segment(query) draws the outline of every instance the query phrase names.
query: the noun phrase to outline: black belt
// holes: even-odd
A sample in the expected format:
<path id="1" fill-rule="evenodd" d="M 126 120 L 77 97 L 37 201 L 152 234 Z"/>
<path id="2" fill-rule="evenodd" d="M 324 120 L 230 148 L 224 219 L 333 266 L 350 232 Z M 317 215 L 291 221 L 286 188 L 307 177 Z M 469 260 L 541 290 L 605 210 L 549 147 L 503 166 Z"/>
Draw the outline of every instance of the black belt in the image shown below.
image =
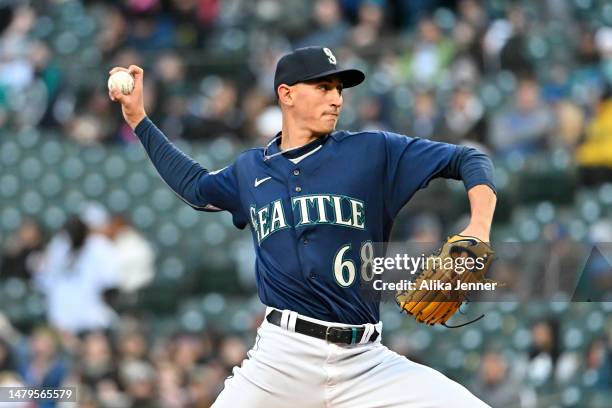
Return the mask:
<path id="1" fill-rule="evenodd" d="M 323 325 L 297 318 L 295 326 L 295 332 L 325 340 L 332 343 L 341 344 L 354 344 L 359 343 L 363 336 L 366 328 L 358 327 L 332 327 Z M 281 323 L 282 313 L 277 310 L 273 310 L 265 319 L 270 323 L 280 327 Z M 378 331 L 374 330 L 368 341 L 375 341 L 379 335 Z"/>

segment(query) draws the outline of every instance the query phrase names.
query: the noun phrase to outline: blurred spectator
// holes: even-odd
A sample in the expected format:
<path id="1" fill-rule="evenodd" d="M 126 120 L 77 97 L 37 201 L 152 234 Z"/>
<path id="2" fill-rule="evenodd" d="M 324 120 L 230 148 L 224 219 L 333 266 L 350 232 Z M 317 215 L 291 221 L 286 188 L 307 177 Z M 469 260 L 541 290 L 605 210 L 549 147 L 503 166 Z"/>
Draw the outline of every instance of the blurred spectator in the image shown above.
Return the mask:
<path id="1" fill-rule="evenodd" d="M 491 129 L 489 142 L 496 152 L 503 155 L 516 151 L 523 153 L 533 153 L 544 148 L 548 133 L 552 130 L 553 118 L 550 108 L 543 102 L 540 96 L 540 87 L 534 78 L 522 78 L 518 82 L 513 104 L 504 108 L 494 117 Z"/>
<path id="2" fill-rule="evenodd" d="M 550 134 L 551 138 L 549 145 L 554 148 L 562 148 L 569 152 L 574 152 L 577 146 L 579 141 L 583 135 L 585 124 L 585 115 L 581 108 L 575 103 L 568 99 L 561 99 L 554 104 L 555 118 L 556 127 Z"/>
<path id="3" fill-rule="evenodd" d="M 455 144 L 475 143 L 481 146 L 484 145 L 486 136 L 486 125 L 483 105 L 471 89 L 467 87 L 457 86 L 454 91 L 450 99 L 449 106 L 443 109 L 443 117 L 438 127 L 433 136 L 438 140 L 444 141 Z"/>
<path id="4" fill-rule="evenodd" d="M 502 354 L 492 351 L 488 351 L 482 357 L 481 363 L 477 378 L 471 389 L 474 394 L 493 407 L 517 407 L 521 406 L 520 390 L 520 384 L 510 376 L 507 360 Z"/>
<path id="5" fill-rule="evenodd" d="M 358 102 L 358 120 L 355 127 L 361 131 L 384 130 L 391 130 L 389 126 L 383 120 L 383 103 L 382 98 L 373 97 L 369 98 L 365 98 Z"/>
<path id="6" fill-rule="evenodd" d="M 154 67 L 154 73 L 157 78 L 156 84 L 150 87 L 155 89 L 155 105 L 147 107 L 147 112 L 151 112 L 151 118 L 160 118 L 160 126 L 167 136 L 171 138 L 176 138 L 180 137 L 184 134 L 185 122 L 187 114 L 188 103 L 187 98 L 190 85 L 187 83 L 186 68 L 184 61 L 176 53 L 168 52 L 161 55 Z"/>
<path id="7" fill-rule="evenodd" d="M 80 366 L 78 370 L 80 373 L 80 381 L 95 390 L 105 382 L 117 383 L 117 370 L 109 341 L 103 332 L 98 332 L 94 331 L 85 335 L 81 344 L 80 361 Z"/>
<path id="8" fill-rule="evenodd" d="M 22 5 L 14 9 L 11 21 L 0 37 L 0 87 L 5 89 L 9 88 L 18 92 L 23 90 L 32 83 L 34 76 L 34 67 L 28 59 L 28 52 L 30 45 L 30 40 L 28 35 L 35 23 L 36 15 L 34 9 L 26 5 Z"/>
<path id="9" fill-rule="evenodd" d="M 430 17 L 424 17 L 419 22 L 417 30 L 417 37 L 413 43 L 409 54 L 404 57 L 405 75 L 408 81 L 419 86 L 430 87 L 437 85 L 441 79 L 442 74 L 449 64 L 454 52 L 453 44 L 449 39 L 445 37 L 439 26 Z"/>
<path id="10" fill-rule="evenodd" d="M 127 29 L 128 33 L 125 43 L 128 47 L 144 51 L 158 51 L 164 49 L 169 49 L 173 47 L 175 42 L 175 26 L 173 21 L 170 17 L 162 12 L 162 5 L 160 0 L 140 1 L 135 0 L 126 2 L 126 7 L 127 17 L 130 23 Z"/>
<path id="11" fill-rule="evenodd" d="M 607 92 L 603 96 L 597 108 L 596 114 L 592 120 L 587 126 L 585 141 L 579 147 L 577 151 L 577 161 L 581 168 L 583 181 L 588 184 L 599 183 L 612 180 L 612 88 L 608 88 Z"/>
<path id="12" fill-rule="evenodd" d="M 95 40 L 96 48 L 100 50 L 105 60 L 115 54 L 116 51 L 123 46 L 127 35 L 128 25 L 125 17 L 119 8 L 113 5 L 106 4 L 103 6 L 101 5 L 93 11 L 97 16 L 100 21 L 105 21 L 97 32 Z"/>
<path id="13" fill-rule="evenodd" d="M 312 2 L 306 2 L 299 0 L 257 0 L 253 1 L 246 1 L 240 6 L 247 7 L 249 12 L 246 17 L 248 19 L 255 19 L 261 24 L 273 27 L 275 32 L 287 34 L 292 37 L 301 33 L 308 28 L 309 19 L 303 17 L 309 15 L 312 6 Z"/>
<path id="14" fill-rule="evenodd" d="M 460 0 L 458 3 L 458 19 L 474 28 L 478 32 L 482 33 L 487 29 L 488 19 L 487 13 L 483 4 L 475 0 Z"/>
<path id="15" fill-rule="evenodd" d="M 529 58 L 526 54 L 527 46 L 527 40 L 526 36 L 527 28 L 527 17 L 525 11 L 521 5 L 513 4 L 508 14 L 508 20 L 511 26 L 511 34 L 503 46 L 500 52 L 500 69 L 510 71 L 519 76 L 524 75 L 532 75 L 533 71 L 532 64 Z"/>
<path id="16" fill-rule="evenodd" d="M 115 250 L 106 238 L 98 234 L 91 233 L 86 225 L 78 218 L 73 216 L 66 223 L 62 231 L 53 237 L 46 250 L 45 258 L 36 277 L 39 288 L 46 295 L 48 317 L 50 324 L 57 328 L 74 333 L 110 327 L 114 318 L 114 313 L 104 300 L 104 292 L 119 286 L 118 269 Z"/>
<path id="17" fill-rule="evenodd" d="M 559 324 L 556 320 L 550 319 L 536 321 L 532 326 L 531 331 L 532 344 L 529 353 L 529 364 L 527 372 L 527 376 L 532 383 L 537 386 L 541 386 L 551 380 L 554 376 L 557 363 L 562 353 L 559 335 Z"/>
<path id="18" fill-rule="evenodd" d="M 456 52 L 456 56 L 451 64 L 450 72 L 449 73 L 453 79 L 453 83 L 459 83 L 464 82 L 473 85 L 478 81 L 480 75 L 484 69 L 484 62 L 479 38 L 475 28 L 466 22 L 460 21 L 454 26 L 453 35 L 455 39 Z"/>
<path id="19" fill-rule="evenodd" d="M 74 116 L 66 123 L 65 130 L 68 136 L 76 142 L 85 145 L 114 141 L 112 139 L 118 127 L 118 119 L 116 113 L 112 108 L 111 102 L 106 92 L 106 87 L 103 92 L 102 87 L 97 87 L 86 92 L 83 96 L 83 103 L 82 108 L 78 109 Z"/>
<path id="20" fill-rule="evenodd" d="M 596 372 L 602 367 L 605 361 L 607 352 L 606 347 L 606 340 L 603 338 L 594 338 L 588 345 L 586 349 L 585 354 L 584 364 L 587 371 L 591 371 L 592 370 Z"/>
<path id="21" fill-rule="evenodd" d="M 280 108 L 271 102 L 268 95 L 256 88 L 254 88 L 247 93 L 243 99 L 242 107 L 244 118 L 243 132 L 247 143 L 255 145 L 265 145 L 270 138 L 278 132 L 281 122 L 280 112 L 276 114 L 267 111 L 280 111 Z M 266 118 L 266 115 L 271 115 L 270 119 Z"/>
<path id="22" fill-rule="evenodd" d="M 173 364 L 181 369 L 184 374 L 189 374 L 194 371 L 200 358 L 201 358 L 203 350 L 202 345 L 198 338 L 192 335 L 186 334 L 180 334 L 174 338 L 174 341 L 171 346 L 171 360 Z"/>
<path id="23" fill-rule="evenodd" d="M 596 47 L 599 53 L 602 60 L 603 65 L 604 75 L 606 75 L 608 80 L 612 79 L 611 65 L 612 61 L 612 27 L 602 26 L 597 29 L 594 39 Z"/>
<path id="24" fill-rule="evenodd" d="M 34 67 L 28 56 L 31 43 L 29 35 L 35 23 L 36 14 L 33 8 L 25 4 L 21 5 L 14 3 L 5 8 L 4 20 L 5 26 L 0 37 L 0 127 L 10 124 L 18 128 L 22 126 L 23 122 L 30 123 L 27 117 L 20 115 L 20 111 L 28 106 L 25 101 L 35 88 L 34 83 L 35 76 Z M 41 104 L 34 100 L 29 102 Z"/>
<path id="25" fill-rule="evenodd" d="M 139 232 L 130 224 L 125 216 L 115 214 L 112 218 L 108 227 L 108 234 L 114 245 L 119 271 L 120 282 L 119 283 L 119 289 L 126 294 L 134 294 L 147 285 L 153 280 L 155 273 L 154 265 L 155 255 L 150 244 L 143 235 Z"/>
<path id="26" fill-rule="evenodd" d="M 164 52 L 157 60 L 154 68 L 154 72 L 157 77 L 160 87 L 160 96 L 164 99 L 173 95 L 178 95 L 185 94 L 188 90 L 190 84 L 187 84 L 186 67 L 182 58 L 177 54 L 173 52 Z"/>
<path id="27" fill-rule="evenodd" d="M 207 37 L 207 34 L 211 34 L 214 24 L 218 22 L 221 6 L 221 0 L 172 0 L 170 10 L 176 26 L 175 31 L 175 38 L 176 46 L 180 48 L 196 48 L 206 46 L 204 42 Z"/>
<path id="28" fill-rule="evenodd" d="M 225 370 L 219 365 L 208 364 L 208 365 L 199 368 L 192 374 L 190 382 L 188 385 L 189 397 L 193 407 L 207 407 L 211 406 L 217 396 L 221 391 L 226 374 Z"/>
<path id="29" fill-rule="evenodd" d="M 183 133 L 183 137 L 189 140 L 198 140 L 213 139 L 219 137 L 227 137 L 231 139 L 235 139 L 240 136 L 238 132 L 242 124 L 242 118 L 240 113 L 236 108 L 238 97 L 238 91 L 236 83 L 228 79 L 224 79 L 210 78 L 209 85 L 205 91 L 205 97 L 194 100 L 194 108 L 192 114 L 185 123 L 185 129 Z"/>
<path id="30" fill-rule="evenodd" d="M 454 84 L 457 89 L 470 89 L 474 90 L 482 80 L 481 75 L 481 68 L 478 64 L 476 59 L 473 57 L 464 53 L 465 54 L 458 54 L 451 63 L 448 70 L 448 81 L 453 84 Z"/>
<path id="31" fill-rule="evenodd" d="M 373 56 L 377 55 L 382 51 L 379 46 L 384 41 L 383 37 L 385 33 L 385 9 L 383 8 L 384 2 L 375 0 L 365 0 L 360 2 L 358 10 L 358 17 L 357 22 L 350 33 L 350 44 L 361 54 L 367 56 Z"/>
<path id="32" fill-rule="evenodd" d="M 404 24 L 410 26 L 416 25 L 422 17 L 430 14 L 439 6 L 444 3 L 439 0 L 399 0 L 398 2 L 402 12 Z M 390 6 L 394 2 L 388 2 Z"/>
<path id="33" fill-rule="evenodd" d="M 583 23 L 578 25 L 579 35 L 578 45 L 576 49 L 576 59 L 580 66 L 590 66 L 597 65 L 600 59 L 597 50 L 594 33 L 592 29 L 589 25 Z"/>
<path id="34" fill-rule="evenodd" d="M 526 54 L 526 41 L 525 34 L 527 27 L 527 22 L 524 10 L 520 4 L 513 4 L 508 11 L 507 15 L 492 22 L 489 26 L 483 38 L 483 46 L 485 58 L 486 71 L 508 70 L 519 76 L 533 75 L 532 65 Z"/>
<path id="35" fill-rule="evenodd" d="M 323 44 L 328 47 L 335 48 L 344 44 L 349 28 L 347 22 L 343 20 L 342 12 L 340 7 L 339 0 L 316 0 L 313 7 L 314 29 L 310 31 L 308 35 L 296 44 L 296 48 L 311 46 L 319 46 Z"/>
<path id="36" fill-rule="evenodd" d="M 186 384 L 185 377 L 179 368 L 171 364 L 164 362 L 157 365 L 158 379 L 157 387 L 158 387 L 160 397 L 160 401 L 164 407 L 181 407 L 185 406 L 188 398 L 182 387 Z"/>
<path id="37" fill-rule="evenodd" d="M 590 342 L 585 352 L 584 369 L 586 375 L 594 375 L 596 378 L 596 387 L 605 390 L 610 390 L 612 386 L 612 353 L 609 348 L 605 338 L 596 338 Z"/>
<path id="38" fill-rule="evenodd" d="M 7 238 L 0 261 L 0 278 L 15 277 L 29 280 L 31 276 L 43 248 L 43 233 L 40 227 L 36 221 L 28 218 L 23 220 L 21 225 L 12 235 Z"/>
<path id="39" fill-rule="evenodd" d="M 135 330 L 128 330 L 130 331 L 121 332 L 118 339 L 118 346 L 117 346 L 120 358 L 122 362 L 127 362 L 137 360 L 148 360 L 149 349 L 147 341 L 143 333 Z"/>
<path id="40" fill-rule="evenodd" d="M 121 378 L 126 387 L 127 394 L 131 401 L 130 407 L 135 408 L 148 408 L 161 407 L 159 400 L 158 389 L 156 386 L 156 373 L 154 367 L 149 363 L 141 361 L 133 361 L 124 365 L 121 370 Z"/>
<path id="41" fill-rule="evenodd" d="M 247 350 L 243 342 L 240 338 L 233 336 L 229 336 L 222 340 L 220 347 L 219 354 L 220 360 L 225 367 L 229 371 L 232 367 L 240 365 L 242 361 L 246 358 Z"/>
<path id="42" fill-rule="evenodd" d="M 35 71 L 35 76 L 41 80 L 44 85 L 46 92 L 46 97 L 44 101 L 38 101 L 38 104 L 44 104 L 40 110 L 40 125 L 46 127 L 56 127 L 59 123 L 53 111 L 63 85 L 63 73 L 56 58 L 48 44 L 42 41 L 34 41 L 29 51 L 29 57 Z"/>
<path id="43" fill-rule="evenodd" d="M 45 387 L 50 388 L 59 388 L 68 374 L 69 368 L 61 356 L 56 332 L 48 328 L 38 328 L 32 335 L 29 342 L 26 359 L 22 364 L 20 368 L 20 374 L 23 379 L 26 386 L 41 388 Z M 38 406 L 41 408 L 49 408 L 56 407 L 55 401 L 40 401 Z"/>
<path id="44" fill-rule="evenodd" d="M 417 137 L 429 139 L 433 136 L 434 129 L 439 126 L 440 116 L 433 94 L 427 91 L 422 91 L 417 93 L 414 99 L 414 104 L 412 118 L 412 123 L 407 134 L 413 137 Z"/>

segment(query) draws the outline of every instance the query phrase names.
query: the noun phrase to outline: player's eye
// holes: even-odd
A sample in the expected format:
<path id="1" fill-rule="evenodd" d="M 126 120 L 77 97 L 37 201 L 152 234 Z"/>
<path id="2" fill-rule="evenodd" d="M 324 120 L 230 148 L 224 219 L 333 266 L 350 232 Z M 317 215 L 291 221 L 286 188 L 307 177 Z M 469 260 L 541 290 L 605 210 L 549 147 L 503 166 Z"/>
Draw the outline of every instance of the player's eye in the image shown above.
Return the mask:
<path id="1" fill-rule="evenodd" d="M 342 84 L 339 84 L 335 86 L 331 83 L 322 83 L 316 85 L 316 89 L 319 90 L 326 92 L 336 89 L 341 96 L 342 94 L 343 88 Z"/>

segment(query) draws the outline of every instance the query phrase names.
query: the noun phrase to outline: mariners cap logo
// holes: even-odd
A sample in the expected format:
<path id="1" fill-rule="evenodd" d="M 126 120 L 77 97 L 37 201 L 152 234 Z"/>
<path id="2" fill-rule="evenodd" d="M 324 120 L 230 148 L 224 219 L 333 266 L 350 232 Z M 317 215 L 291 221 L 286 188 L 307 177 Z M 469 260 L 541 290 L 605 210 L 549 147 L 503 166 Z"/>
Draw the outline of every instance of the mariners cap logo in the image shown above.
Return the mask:
<path id="1" fill-rule="evenodd" d="M 337 64 L 337 62 L 336 58 L 332 52 L 329 48 L 323 48 L 323 52 L 327 55 L 329 63 L 335 65 Z"/>

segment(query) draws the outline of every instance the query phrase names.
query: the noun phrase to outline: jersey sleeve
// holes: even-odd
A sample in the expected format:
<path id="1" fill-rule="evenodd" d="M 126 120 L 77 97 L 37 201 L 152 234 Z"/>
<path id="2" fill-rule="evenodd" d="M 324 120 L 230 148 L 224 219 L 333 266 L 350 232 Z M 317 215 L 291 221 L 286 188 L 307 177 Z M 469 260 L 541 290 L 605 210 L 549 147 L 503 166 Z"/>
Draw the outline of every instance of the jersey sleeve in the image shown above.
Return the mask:
<path id="1" fill-rule="evenodd" d="M 240 228 L 244 228 L 246 216 L 242 211 L 235 163 L 218 171 L 209 171 L 185 154 L 174 145 L 167 138 L 155 125 L 149 118 L 145 118 L 136 126 L 135 133 L 142 143 L 152 163 L 164 181 L 182 200 L 193 208 L 200 211 L 219 211 L 226 210 L 232 213 L 235 225 Z"/>
<path id="2" fill-rule="evenodd" d="M 386 168 L 385 191 L 386 200 L 389 216 L 394 217 L 416 191 L 427 186 L 431 180 L 438 177 L 462 180 L 467 190 L 479 184 L 486 184 L 495 192 L 495 187 L 493 179 L 493 167 L 489 158 L 483 153 L 473 148 L 405 136 L 384 131 L 386 152 Z"/>

